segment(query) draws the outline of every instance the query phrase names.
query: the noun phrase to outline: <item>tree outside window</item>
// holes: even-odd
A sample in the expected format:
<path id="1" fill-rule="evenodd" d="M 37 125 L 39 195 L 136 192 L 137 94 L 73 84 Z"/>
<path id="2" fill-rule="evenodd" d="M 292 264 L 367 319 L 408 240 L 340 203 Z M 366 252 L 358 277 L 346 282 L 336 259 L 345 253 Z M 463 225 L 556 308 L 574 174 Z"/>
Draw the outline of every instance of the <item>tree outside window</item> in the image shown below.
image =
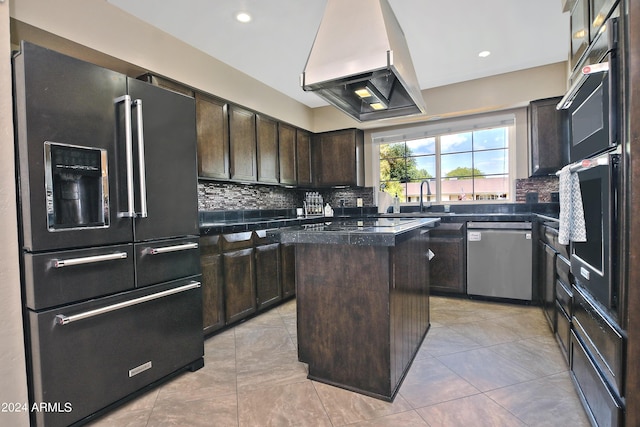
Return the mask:
<path id="1" fill-rule="evenodd" d="M 445 134 L 427 138 L 409 140 L 380 145 L 380 189 L 394 196 L 397 194 L 402 202 L 418 202 L 420 195 L 420 183 L 425 179 L 429 180 L 432 196 L 424 195 L 425 199 L 444 202 L 507 199 L 509 190 L 508 139 L 508 126 L 491 128 L 459 133 Z M 440 182 L 436 191 L 436 181 Z"/>

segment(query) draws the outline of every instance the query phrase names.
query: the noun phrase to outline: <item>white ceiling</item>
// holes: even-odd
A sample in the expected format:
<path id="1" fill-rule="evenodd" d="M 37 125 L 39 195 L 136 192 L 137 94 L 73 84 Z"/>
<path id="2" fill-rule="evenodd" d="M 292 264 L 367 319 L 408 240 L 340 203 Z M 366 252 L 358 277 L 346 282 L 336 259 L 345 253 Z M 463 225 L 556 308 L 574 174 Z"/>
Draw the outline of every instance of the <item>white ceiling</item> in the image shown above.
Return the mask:
<path id="1" fill-rule="evenodd" d="M 425 89 L 474 79 L 563 61 L 567 59 L 569 48 L 569 13 L 563 13 L 560 0 L 389 0 L 406 37 L 421 89 Z M 172 35 L 277 90 L 311 107 L 328 105 L 315 94 L 304 92 L 299 85 L 299 77 L 305 66 L 327 0 L 145 0 L 107 0 L 112 4 Z M 239 23 L 234 16 L 242 10 L 252 14 L 252 22 L 245 24 Z M 485 50 L 492 52 L 487 58 L 479 58 L 478 53 Z"/>

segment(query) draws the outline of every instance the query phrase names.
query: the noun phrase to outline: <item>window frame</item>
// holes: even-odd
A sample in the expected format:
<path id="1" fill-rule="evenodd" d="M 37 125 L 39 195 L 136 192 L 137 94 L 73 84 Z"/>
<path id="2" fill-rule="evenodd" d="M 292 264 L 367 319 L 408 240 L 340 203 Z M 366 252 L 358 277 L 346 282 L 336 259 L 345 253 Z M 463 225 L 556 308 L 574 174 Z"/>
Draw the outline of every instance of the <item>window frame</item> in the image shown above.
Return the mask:
<path id="1" fill-rule="evenodd" d="M 376 189 L 380 192 L 380 145 L 398 143 L 419 139 L 435 138 L 435 148 L 436 173 L 434 177 L 429 179 L 432 185 L 431 189 L 433 194 L 431 202 L 435 204 L 462 204 L 511 203 L 515 202 L 516 156 L 517 147 L 516 136 L 516 112 L 510 112 L 468 119 L 461 119 L 424 124 L 420 126 L 399 128 L 381 132 L 372 132 L 372 138 L 374 154 L 372 161 L 374 166 L 373 183 Z M 508 163 L 508 169 L 506 174 L 508 197 L 499 199 L 442 200 L 442 176 L 441 146 L 440 137 L 444 135 L 478 131 L 499 127 L 507 127 L 507 139 L 506 156 Z M 416 201 L 402 202 L 403 205 L 416 205 Z M 465 153 L 481 152 L 485 150 L 472 150 Z"/>

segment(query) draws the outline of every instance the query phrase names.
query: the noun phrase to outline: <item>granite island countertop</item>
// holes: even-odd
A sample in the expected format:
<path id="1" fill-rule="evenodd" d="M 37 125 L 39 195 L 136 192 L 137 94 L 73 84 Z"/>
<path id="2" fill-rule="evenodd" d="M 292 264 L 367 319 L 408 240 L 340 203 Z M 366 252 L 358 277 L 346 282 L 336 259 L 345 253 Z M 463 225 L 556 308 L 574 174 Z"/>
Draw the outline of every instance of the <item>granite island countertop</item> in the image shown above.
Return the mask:
<path id="1" fill-rule="evenodd" d="M 322 222 L 270 230 L 267 234 L 281 243 L 292 244 L 300 243 L 356 245 L 371 246 L 395 246 L 398 241 L 403 239 L 407 233 L 424 227 L 431 228 L 436 227 L 441 220 L 437 216 L 428 218 L 375 218 L 353 219 L 335 219 L 327 218 Z"/>

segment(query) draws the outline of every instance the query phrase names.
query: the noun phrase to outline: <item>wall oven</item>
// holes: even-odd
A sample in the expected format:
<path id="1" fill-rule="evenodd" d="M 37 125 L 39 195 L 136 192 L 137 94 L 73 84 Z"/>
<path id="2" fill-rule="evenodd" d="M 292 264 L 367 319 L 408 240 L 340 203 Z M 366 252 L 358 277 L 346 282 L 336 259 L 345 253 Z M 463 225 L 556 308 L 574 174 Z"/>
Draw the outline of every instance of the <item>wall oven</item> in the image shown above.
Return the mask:
<path id="1" fill-rule="evenodd" d="M 570 145 L 569 152 L 570 161 L 575 162 L 598 154 L 616 146 L 618 139 L 617 125 L 619 116 L 617 99 L 619 75 L 618 58 L 618 18 L 611 18 L 601 26 L 599 34 L 571 80 L 571 88 L 558 105 L 557 109 L 564 109 L 568 111 Z"/>
<path id="2" fill-rule="evenodd" d="M 584 211 L 587 238 L 585 242 L 571 242 L 571 269 L 577 283 L 586 290 L 608 311 L 615 317 L 618 310 L 618 282 L 614 276 L 617 258 L 616 247 L 614 243 L 617 227 L 617 210 L 620 154 L 614 153 L 605 153 L 597 157 L 581 162 L 577 172 L 579 179 Z"/>

